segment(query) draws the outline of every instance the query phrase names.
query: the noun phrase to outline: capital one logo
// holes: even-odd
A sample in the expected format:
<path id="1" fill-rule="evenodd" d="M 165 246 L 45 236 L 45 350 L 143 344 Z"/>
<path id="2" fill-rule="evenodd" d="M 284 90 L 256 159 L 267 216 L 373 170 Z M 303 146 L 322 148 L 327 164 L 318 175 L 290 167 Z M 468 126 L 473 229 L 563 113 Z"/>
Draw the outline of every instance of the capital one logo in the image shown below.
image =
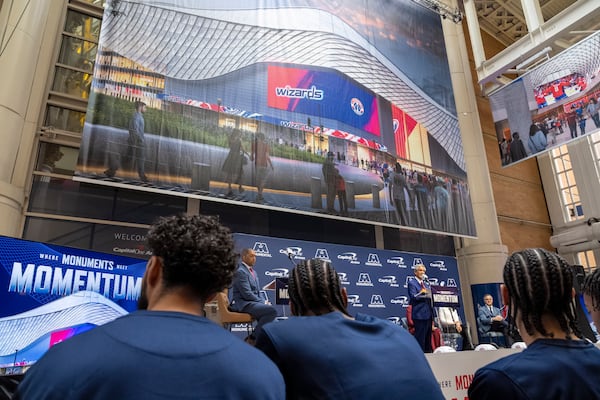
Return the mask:
<path id="1" fill-rule="evenodd" d="M 302 252 L 302 248 L 300 247 L 287 247 L 279 250 L 279 253 L 288 256 L 288 257 L 292 257 L 296 259 L 304 259 Z"/>
<path id="2" fill-rule="evenodd" d="M 357 254 L 353 252 L 344 252 L 346 253 L 342 253 L 337 256 L 337 259 L 347 261 L 351 263 L 352 264 L 360 264 L 359 260 L 358 262 Z"/>
<path id="3" fill-rule="evenodd" d="M 398 129 L 400 124 L 399 125 L 399 120 L 395 118 L 393 120 L 393 129 L 394 133 L 397 132 Z"/>
<path id="4" fill-rule="evenodd" d="M 373 286 L 371 279 L 368 273 L 360 273 L 359 276 L 356 286 Z"/>
<path id="5" fill-rule="evenodd" d="M 366 260 L 365 265 L 370 266 L 382 266 L 382 265 L 377 254 L 373 253 L 369 253 L 369 255 L 367 261 Z"/>
<path id="6" fill-rule="evenodd" d="M 371 296 L 371 300 L 368 306 L 370 308 L 386 308 L 382 296 L 378 294 L 374 294 Z"/>
<path id="7" fill-rule="evenodd" d="M 325 249 L 320 248 L 316 250 L 314 258 L 319 259 L 330 261 L 328 253 L 326 249 Z"/>
<path id="8" fill-rule="evenodd" d="M 255 242 L 253 249 L 256 255 L 262 257 L 272 257 L 268 248 L 267 244 L 263 242 Z"/>
<path id="9" fill-rule="evenodd" d="M 390 300 L 390 303 L 393 304 L 399 304 L 403 306 L 401 307 L 407 308 L 409 304 L 409 300 L 408 296 L 398 296 Z"/>
<path id="10" fill-rule="evenodd" d="M 352 305 L 352 307 L 363 307 L 363 306 L 360 301 L 360 296 L 358 295 L 347 295 L 348 303 Z"/>
<path id="11" fill-rule="evenodd" d="M 283 278 L 289 276 L 289 270 L 285 268 L 276 268 L 265 272 L 265 275 L 268 276 Z"/>
<path id="12" fill-rule="evenodd" d="M 397 280 L 395 276 L 388 275 L 388 276 L 379 277 L 378 282 L 387 284 L 391 287 L 399 287 Z"/>
<path id="13" fill-rule="evenodd" d="M 437 260 L 429 263 L 430 267 L 435 268 L 437 268 L 442 271 L 446 271 L 447 269 L 446 265 L 445 267 L 445 262 L 442 260 Z"/>
<path id="14" fill-rule="evenodd" d="M 404 262 L 404 258 L 399 256 L 395 256 L 395 257 L 388 258 L 387 261 L 388 264 L 396 265 L 400 268 L 407 268 L 407 267 Z"/>
<path id="15" fill-rule="evenodd" d="M 348 282 L 347 273 L 343 272 L 339 272 L 337 273 L 341 284 L 344 285 L 348 285 L 350 284 L 349 280 Z"/>

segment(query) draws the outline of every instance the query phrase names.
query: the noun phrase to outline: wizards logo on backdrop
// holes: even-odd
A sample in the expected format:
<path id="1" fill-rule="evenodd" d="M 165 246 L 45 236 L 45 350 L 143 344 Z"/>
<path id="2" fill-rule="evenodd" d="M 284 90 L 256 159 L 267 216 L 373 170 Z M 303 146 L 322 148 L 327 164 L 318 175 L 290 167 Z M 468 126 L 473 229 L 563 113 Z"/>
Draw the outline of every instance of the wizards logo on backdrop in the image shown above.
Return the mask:
<path id="1" fill-rule="evenodd" d="M 326 118 L 334 119 L 378 136 L 380 135 L 379 116 L 376 97 L 337 73 L 328 71 L 292 68 L 268 65 L 268 106 L 274 108 Z"/>

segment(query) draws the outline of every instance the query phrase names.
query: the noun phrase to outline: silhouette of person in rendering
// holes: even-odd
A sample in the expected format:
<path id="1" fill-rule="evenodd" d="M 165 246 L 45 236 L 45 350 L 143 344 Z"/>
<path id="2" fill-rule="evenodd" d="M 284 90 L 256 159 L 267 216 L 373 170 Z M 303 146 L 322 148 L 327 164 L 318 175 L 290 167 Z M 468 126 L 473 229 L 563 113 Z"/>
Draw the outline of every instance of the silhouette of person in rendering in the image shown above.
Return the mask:
<path id="1" fill-rule="evenodd" d="M 127 147 L 126 152 L 123 158 L 128 165 L 129 169 L 137 168 L 137 172 L 139 177 L 142 182 L 148 182 L 148 178 L 145 174 L 145 144 L 144 133 L 145 123 L 143 115 L 146 111 L 146 103 L 139 101 L 135 101 L 135 111 L 130 120 L 129 127 L 129 136 L 127 142 Z M 119 168 L 118 160 L 109 160 L 109 168 L 103 173 L 109 177 L 114 177 Z"/>
<path id="2" fill-rule="evenodd" d="M 327 156 L 324 163 L 323 162 L 322 171 L 326 188 L 326 203 L 327 211 L 331 213 L 335 213 L 336 211 L 334 205 L 336 194 L 336 168 L 334 164 L 334 155 L 332 152 L 328 152 Z"/>
<path id="3" fill-rule="evenodd" d="M 271 148 L 265 140 L 265 135 L 260 131 L 256 136 L 255 140 L 252 146 L 252 152 L 251 159 L 254 163 L 255 169 L 255 180 L 258 194 L 256 200 L 257 202 L 261 202 L 264 200 L 263 193 L 265 183 L 269 173 L 269 166 L 272 172 L 274 169 L 269 153 Z"/>
<path id="4" fill-rule="evenodd" d="M 232 186 L 232 182 L 238 184 L 238 190 L 240 194 L 244 192 L 244 189 L 242 184 L 243 168 L 244 164 L 247 163 L 245 152 L 242 145 L 241 136 L 241 132 L 239 129 L 235 129 L 229 137 L 229 152 L 222 166 L 222 170 L 225 174 L 225 180 L 228 184 L 228 191 L 227 196 L 233 196 Z"/>

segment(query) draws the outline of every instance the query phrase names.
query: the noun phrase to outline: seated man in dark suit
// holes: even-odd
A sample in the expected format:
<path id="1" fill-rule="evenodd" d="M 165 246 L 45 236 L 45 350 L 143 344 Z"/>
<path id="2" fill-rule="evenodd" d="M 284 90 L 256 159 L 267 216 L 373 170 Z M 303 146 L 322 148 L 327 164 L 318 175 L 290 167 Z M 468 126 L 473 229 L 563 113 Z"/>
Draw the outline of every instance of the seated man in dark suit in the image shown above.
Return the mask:
<path id="1" fill-rule="evenodd" d="M 238 266 L 234 275 L 232 287 L 232 300 L 230 306 L 231 311 L 247 313 L 257 320 L 257 324 L 254 335 L 252 335 L 246 340 L 253 345 L 256 336 L 261 330 L 263 325 L 274 320 L 277 316 L 277 310 L 260 297 L 260 287 L 257 273 L 253 270 L 256 260 L 256 256 L 254 250 L 246 248 L 241 251 L 242 262 Z"/>
<path id="2" fill-rule="evenodd" d="M 493 305 L 493 297 L 489 294 L 485 294 L 483 298 L 484 306 L 479 307 L 478 316 L 479 328 L 481 333 L 485 335 L 490 332 L 499 332 L 504 335 L 506 343 L 505 342 L 506 347 L 510 347 L 512 344 L 512 340 L 510 337 L 508 329 L 508 323 L 501 314 L 501 310 Z"/>

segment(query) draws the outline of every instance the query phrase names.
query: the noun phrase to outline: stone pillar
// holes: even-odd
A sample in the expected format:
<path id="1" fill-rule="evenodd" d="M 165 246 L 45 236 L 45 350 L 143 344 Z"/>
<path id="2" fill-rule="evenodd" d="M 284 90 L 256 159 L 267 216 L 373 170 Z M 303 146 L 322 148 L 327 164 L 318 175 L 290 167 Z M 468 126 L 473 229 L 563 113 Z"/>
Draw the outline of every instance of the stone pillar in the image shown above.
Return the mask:
<path id="1" fill-rule="evenodd" d="M 0 24 L 6 34 L 0 48 L 0 107 L 0 137 L 3 143 L 0 152 L 0 235 L 21 236 L 22 217 L 25 205 L 25 187 L 30 177 L 30 165 L 33 148 L 36 144 L 36 134 L 40 125 L 39 120 L 48 78 L 52 70 L 51 66 L 61 21 L 65 11 L 65 0 L 54 0 L 39 2 L 31 2 L 24 0 L 13 0 L 10 5 L 5 2 L 0 12 Z"/>
<path id="2" fill-rule="evenodd" d="M 355 198 L 355 185 L 354 181 L 348 181 L 347 179 L 346 184 L 346 193 L 348 208 L 352 208 L 352 209 L 356 207 Z"/>
<path id="3" fill-rule="evenodd" d="M 502 282 L 502 271 L 507 255 L 507 248 L 501 242 L 500 233 L 489 172 L 476 98 L 462 25 L 453 23 L 449 18 L 442 22 L 457 112 L 462 138 L 471 197 L 478 239 L 462 238 L 456 240 L 457 253 L 465 313 L 468 320 L 476 333 L 475 315 L 471 293 L 471 285 L 477 284 Z"/>
<path id="4" fill-rule="evenodd" d="M 322 196 L 321 181 L 320 177 L 316 177 L 312 176 L 311 179 L 311 207 L 317 209 L 322 209 Z"/>
<path id="5" fill-rule="evenodd" d="M 380 202 L 379 189 L 378 185 L 374 184 L 372 186 L 372 204 L 374 208 L 380 208 Z"/>
<path id="6" fill-rule="evenodd" d="M 210 184 L 211 166 L 208 164 L 196 162 L 193 164 L 191 182 L 191 188 L 195 190 L 208 191 L 210 190 Z"/>

